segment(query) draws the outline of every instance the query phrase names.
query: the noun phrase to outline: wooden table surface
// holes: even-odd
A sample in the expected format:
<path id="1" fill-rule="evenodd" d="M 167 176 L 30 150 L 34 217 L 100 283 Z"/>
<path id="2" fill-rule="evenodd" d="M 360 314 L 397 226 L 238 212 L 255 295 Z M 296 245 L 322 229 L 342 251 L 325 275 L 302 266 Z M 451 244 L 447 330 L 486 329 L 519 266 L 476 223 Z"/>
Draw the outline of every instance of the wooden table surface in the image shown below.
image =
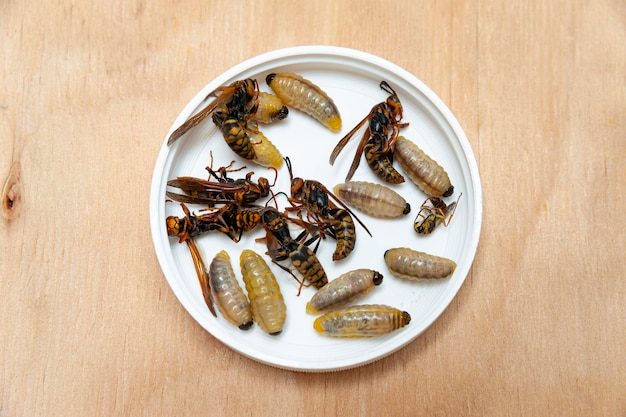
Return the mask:
<path id="1" fill-rule="evenodd" d="M 0 180 L 3 185 L 0 222 L 0 416 L 71 415 L 361 415 L 626 416 L 626 218 L 623 214 L 626 179 L 626 5 L 622 0 L 564 1 L 277 1 L 75 1 L 45 2 L 4 0 L 0 5 Z M 351 370 L 326 375 L 283 371 L 243 357 L 213 338 L 191 317 L 174 296 L 157 262 L 149 225 L 149 188 L 156 158 L 168 129 L 184 105 L 208 82 L 237 63 L 261 53 L 285 47 L 313 44 L 344 46 L 375 54 L 403 67 L 427 84 L 450 108 L 465 130 L 478 162 L 484 194 L 483 226 L 478 250 L 470 274 L 447 310 L 425 333 L 403 349 L 379 361 Z"/>

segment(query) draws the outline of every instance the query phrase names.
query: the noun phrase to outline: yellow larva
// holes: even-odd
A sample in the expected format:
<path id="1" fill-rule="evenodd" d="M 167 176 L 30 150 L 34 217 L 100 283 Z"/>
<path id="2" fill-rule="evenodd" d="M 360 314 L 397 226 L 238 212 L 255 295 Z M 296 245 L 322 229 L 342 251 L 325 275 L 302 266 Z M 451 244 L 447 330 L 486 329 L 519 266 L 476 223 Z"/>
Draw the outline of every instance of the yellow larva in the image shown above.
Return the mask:
<path id="1" fill-rule="evenodd" d="M 432 255 L 407 248 L 394 248 L 386 251 L 384 257 L 387 266 L 394 276 L 405 279 L 416 280 L 442 278 L 452 275 L 456 267 L 456 263 L 449 259 Z"/>
<path id="2" fill-rule="evenodd" d="M 411 319 L 410 315 L 407 311 L 402 311 L 396 308 L 384 305 L 360 305 L 337 309 L 326 313 L 315 320 L 313 325 L 315 330 L 323 335 L 335 337 L 372 337 L 384 335 L 401 328 L 409 324 Z"/>
<path id="3" fill-rule="evenodd" d="M 319 87 L 310 81 L 295 73 L 283 72 L 285 73 L 271 73 L 266 78 L 266 82 L 274 92 L 285 104 L 303 112 L 317 120 L 332 131 L 337 131 L 341 130 L 342 123 L 340 115 L 338 110 L 332 99 Z"/>
<path id="4" fill-rule="evenodd" d="M 425 193 L 430 196 L 445 197 L 452 195 L 454 188 L 451 183 L 447 173 L 436 161 L 431 158 L 414 143 L 402 136 L 398 136 L 394 146 L 394 158 L 399 164 L 408 177 Z"/>
<path id="5" fill-rule="evenodd" d="M 281 333 L 286 317 L 286 306 L 278 284 L 272 271 L 262 257 L 254 251 L 245 248 L 240 255 L 240 264 L 251 307 L 254 320 L 262 330 L 272 335 L 277 335 Z"/>
<path id="6" fill-rule="evenodd" d="M 331 281 L 316 292 L 306 306 L 306 312 L 313 314 L 317 314 L 323 311 L 342 306 L 356 299 L 365 295 L 371 291 L 373 287 L 382 283 L 383 275 L 376 271 L 369 269 L 357 269 L 346 273 Z"/>
<path id="7" fill-rule="evenodd" d="M 253 161 L 258 164 L 265 167 L 272 167 L 278 169 L 283 165 L 283 156 L 273 143 L 260 131 L 255 132 L 251 131 L 247 131 L 255 154 Z"/>
<path id="8" fill-rule="evenodd" d="M 334 193 L 342 200 L 346 203 L 367 214 L 377 218 L 397 218 L 410 213 L 410 206 L 402 196 L 392 189 L 384 185 L 380 184 L 363 181 L 349 181 L 349 182 L 338 184 L 334 187 Z"/>
<path id="9" fill-rule="evenodd" d="M 263 123 L 271 123 L 285 119 L 288 115 L 288 109 L 280 98 L 273 94 L 265 92 L 260 92 L 258 98 L 258 107 L 253 120 Z"/>
<path id="10" fill-rule="evenodd" d="M 214 298 L 218 308 L 226 320 L 243 330 L 247 330 L 253 325 L 251 309 L 249 301 L 235 277 L 235 274 L 231 264 L 230 256 L 223 250 L 216 254 L 209 267 L 209 275 L 210 287 Z"/>

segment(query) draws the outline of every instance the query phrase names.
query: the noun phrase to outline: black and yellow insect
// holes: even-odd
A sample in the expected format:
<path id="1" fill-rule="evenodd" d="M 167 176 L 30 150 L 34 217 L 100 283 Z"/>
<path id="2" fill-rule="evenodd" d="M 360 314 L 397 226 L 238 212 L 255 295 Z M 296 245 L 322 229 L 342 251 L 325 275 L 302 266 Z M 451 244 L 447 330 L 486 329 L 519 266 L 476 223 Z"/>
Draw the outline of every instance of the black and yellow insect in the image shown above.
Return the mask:
<path id="1" fill-rule="evenodd" d="M 360 162 L 360 158 L 363 153 L 369 166 L 376 175 L 386 182 L 396 184 L 404 182 L 404 178 L 393 166 L 393 147 L 400 128 L 406 127 L 409 123 L 401 123 L 403 112 L 402 103 L 393 89 L 387 82 L 382 81 L 379 87 L 389 94 L 386 101 L 376 104 L 364 119 L 360 122 L 338 142 L 331 154 L 329 161 L 332 166 L 338 155 L 353 136 L 364 124 L 369 124 L 359 144 L 351 166 L 346 176 L 345 182 L 350 181 Z"/>

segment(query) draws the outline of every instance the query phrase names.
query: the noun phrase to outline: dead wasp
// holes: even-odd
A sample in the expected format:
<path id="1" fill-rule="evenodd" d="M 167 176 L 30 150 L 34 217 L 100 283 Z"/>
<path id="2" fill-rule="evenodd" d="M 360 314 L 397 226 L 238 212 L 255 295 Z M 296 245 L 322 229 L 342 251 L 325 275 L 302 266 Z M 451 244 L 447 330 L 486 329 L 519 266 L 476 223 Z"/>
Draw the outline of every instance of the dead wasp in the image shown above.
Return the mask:
<path id="1" fill-rule="evenodd" d="M 345 258 L 354 250 L 356 242 L 356 229 L 352 217 L 346 209 L 340 208 L 334 208 L 329 211 L 330 218 L 331 218 L 329 231 L 331 235 L 337 242 L 335 250 L 332 256 L 333 261 L 341 260 Z"/>
<path id="2" fill-rule="evenodd" d="M 227 112 L 221 112 L 215 111 L 212 116 L 212 119 L 222 134 L 227 144 L 236 154 L 245 159 L 254 160 L 256 155 L 249 136 L 247 124 L 244 124 L 231 113 Z"/>
<path id="3" fill-rule="evenodd" d="M 393 147 L 400 128 L 406 127 L 409 123 L 400 123 L 403 116 L 403 107 L 396 93 L 387 82 L 383 81 L 379 84 L 381 89 L 390 94 L 386 101 L 375 105 L 364 119 L 360 122 L 338 142 L 331 154 L 329 161 L 332 166 L 338 155 L 353 136 L 364 124 L 368 123 L 368 128 L 365 132 L 359 144 L 354 158 L 345 180 L 346 182 L 350 180 L 360 163 L 361 154 L 365 154 L 365 159 L 370 167 L 377 176 L 386 182 L 396 184 L 404 182 L 404 178 L 393 166 Z"/>
<path id="4" fill-rule="evenodd" d="M 309 246 L 313 242 L 317 239 L 317 235 L 308 241 L 305 241 L 310 232 L 306 229 L 294 239 L 292 237 L 287 223 L 289 219 L 277 210 L 271 207 L 267 207 L 262 210 L 261 218 L 262 224 L 266 232 L 265 238 L 257 239 L 266 243 L 268 249 L 267 253 L 275 264 L 291 274 L 300 284 L 298 296 L 305 282 L 317 288 L 323 287 L 328 281 L 326 273 L 315 253 Z M 278 262 L 289 259 L 294 267 L 302 277 L 301 281 L 289 270 Z M 306 227 L 303 221 L 297 223 Z"/>
<path id="5" fill-rule="evenodd" d="M 404 198 L 395 191 L 385 185 L 363 181 L 351 181 L 338 184 L 333 189 L 336 195 L 348 204 L 369 215 L 378 218 L 397 218 L 409 213 L 411 208 Z"/>
<path id="6" fill-rule="evenodd" d="M 341 118 L 338 110 L 332 99 L 317 85 L 297 74 L 285 72 L 283 73 L 271 73 L 267 75 L 266 80 L 267 84 L 282 101 L 286 104 L 309 115 L 321 123 L 332 131 L 337 131 L 341 130 Z"/>
<path id="7" fill-rule="evenodd" d="M 247 290 L 254 321 L 258 324 L 260 328 L 271 335 L 277 335 L 281 333 L 286 317 L 286 306 L 279 286 L 273 273 L 267 264 L 260 255 L 249 249 L 244 249 L 240 255 L 240 265 L 245 285 Z"/>
<path id="8" fill-rule="evenodd" d="M 345 307 L 330 311 L 319 317 L 314 322 L 314 329 L 323 335 L 334 337 L 374 337 L 384 335 L 408 325 L 411 321 L 411 317 L 409 313 L 390 306 L 382 305 L 359 305 L 355 306 Z"/>
<path id="9" fill-rule="evenodd" d="M 220 168 L 217 172 L 208 167 L 209 175 L 209 179 L 206 180 L 201 178 L 185 176 L 167 181 L 168 186 L 179 188 L 184 194 L 170 192 L 166 192 L 167 197 L 175 201 L 192 204 L 206 204 L 211 207 L 217 204 L 230 204 L 234 203 L 242 205 L 250 205 L 260 199 L 268 196 L 273 185 L 265 177 L 259 177 L 256 183 L 251 180 L 255 172 L 250 172 L 246 174 L 245 178 L 233 179 L 227 176 L 228 169 L 232 163 L 229 166 Z M 229 171 L 236 171 L 245 168 L 245 166 L 236 170 Z M 216 181 L 210 180 L 212 176 Z"/>
<path id="10" fill-rule="evenodd" d="M 447 197 L 452 195 L 454 190 L 447 173 L 440 165 L 417 146 L 416 144 L 400 135 L 395 142 L 393 154 L 396 160 L 403 170 L 416 185 L 425 193 L 430 196 L 441 197 Z"/>
<path id="11" fill-rule="evenodd" d="M 172 133 L 168 139 L 168 145 L 172 144 L 183 135 L 192 128 L 196 126 L 209 116 L 214 114 L 216 110 L 224 114 L 229 114 L 241 123 L 241 127 L 245 129 L 248 123 L 254 116 L 258 107 L 258 98 L 259 92 L 257 80 L 251 79 L 234 81 L 231 85 L 219 87 L 207 95 L 207 98 L 212 97 L 217 97 L 197 113 L 188 119 Z"/>
<path id="12" fill-rule="evenodd" d="M 249 301 L 238 282 L 235 275 L 228 253 L 223 250 L 216 254 L 210 265 L 209 270 L 210 287 L 218 308 L 226 320 L 244 330 L 248 330 L 253 324 L 251 307 Z"/>
<path id="13" fill-rule="evenodd" d="M 355 248 L 356 235 L 353 218 L 365 229 L 367 233 L 371 236 L 369 229 L 364 224 L 344 203 L 320 182 L 313 180 L 306 180 L 294 176 L 289 158 L 285 158 L 290 176 L 290 190 L 291 196 L 288 200 L 292 205 L 286 211 L 296 211 L 307 210 L 307 220 L 315 223 L 325 232 L 337 240 L 337 248 L 333 255 L 333 261 L 345 258 Z"/>
<path id="14" fill-rule="evenodd" d="M 166 228 L 168 236 L 179 237 L 179 244 L 188 239 L 197 237 L 214 230 L 223 232 L 228 235 L 231 239 L 236 240 L 232 234 L 229 226 L 224 218 L 220 215 L 219 211 L 213 212 L 198 216 L 191 213 L 184 203 L 180 203 L 184 213 L 184 217 L 172 216 L 166 217 Z"/>
<path id="15" fill-rule="evenodd" d="M 446 227 L 448 226 L 453 216 L 456 209 L 462 193 L 461 193 L 456 201 L 448 205 L 440 197 L 430 197 L 426 199 L 416 217 L 414 221 L 414 230 L 419 234 L 431 234 L 441 223 Z"/>
<path id="16" fill-rule="evenodd" d="M 384 259 L 387 266 L 392 274 L 400 278 L 419 281 L 425 279 L 445 278 L 451 275 L 454 271 L 456 267 L 456 263 L 452 260 L 407 248 L 393 248 L 388 250 L 384 254 Z"/>
<path id="17" fill-rule="evenodd" d="M 232 204 L 224 205 L 216 209 L 205 211 L 198 215 L 191 213 L 184 203 L 180 203 L 184 213 L 184 217 L 172 216 L 166 217 L 166 226 L 168 235 L 178 237 L 181 243 L 187 238 L 193 238 L 198 237 L 212 231 L 220 232 L 226 235 L 236 243 L 240 241 L 243 233 L 254 229 L 260 222 L 260 206 L 242 206 L 238 204 Z"/>
<path id="18" fill-rule="evenodd" d="M 343 274 L 332 280 L 313 295 L 311 299 L 306 305 L 306 312 L 312 314 L 317 314 L 332 309 L 343 306 L 367 294 L 376 286 L 380 285 L 383 280 L 383 275 L 376 271 L 369 269 L 356 269 Z"/>

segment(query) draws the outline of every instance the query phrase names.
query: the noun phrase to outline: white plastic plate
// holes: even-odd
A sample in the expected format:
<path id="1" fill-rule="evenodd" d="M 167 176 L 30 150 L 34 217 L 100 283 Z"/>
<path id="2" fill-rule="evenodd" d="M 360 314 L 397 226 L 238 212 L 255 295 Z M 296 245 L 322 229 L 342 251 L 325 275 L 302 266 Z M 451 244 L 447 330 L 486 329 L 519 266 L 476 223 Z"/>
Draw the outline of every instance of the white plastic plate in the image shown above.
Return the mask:
<path id="1" fill-rule="evenodd" d="M 163 142 L 154 171 L 150 199 L 151 230 L 157 256 L 165 276 L 177 298 L 196 321 L 218 340 L 243 355 L 273 366 L 300 371 L 334 371 L 362 365 L 384 357 L 410 343 L 434 322 L 454 298 L 469 272 L 478 244 L 481 226 L 482 208 L 481 184 L 475 159 L 465 134 L 456 119 L 440 99 L 416 77 L 394 64 L 375 56 L 351 49 L 322 46 L 307 46 L 279 50 L 263 54 L 235 66 L 206 85 L 185 107 L 173 123 Z M 287 119 L 272 125 L 259 125 L 261 130 L 292 163 L 295 176 L 321 181 L 329 190 L 344 180 L 363 131 L 359 131 L 341 153 L 332 167 L 329 163 L 330 153 L 339 140 L 370 112 L 371 108 L 389 96 L 378 86 L 383 79 L 396 90 L 404 108 L 404 121 L 411 124 L 400 133 L 411 140 L 446 169 L 455 188 L 453 195 L 445 200 L 449 203 L 463 193 L 453 219 L 448 227 L 441 226 L 428 236 L 418 236 L 413 228 L 413 221 L 426 197 L 410 180 L 394 188 L 412 205 L 411 213 L 401 219 L 380 220 L 355 211 L 372 233 L 372 238 L 357 224 L 357 239 L 355 251 L 343 261 L 333 262 L 334 240 L 322 241 L 317 254 L 331 280 L 355 268 L 373 268 L 384 275 L 383 283 L 358 302 L 384 304 L 408 311 L 413 319 L 408 326 L 385 336 L 368 339 L 340 339 L 321 336 L 312 328 L 315 316 L 305 313 L 305 305 L 315 291 L 313 287 L 304 288 L 300 297 L 296 296 L 299 283 L 263 255 L 275 273 L 287 306 L 287 319 L 281 335 L 271 337 L 255 325 L 249 331 L 242 331 L 221 317 L 213 317 L 204 302 L 188 247 L 166 233 L 165 220 L 168 215 L 183 216 L 180 204 L 166 200 L 167 180 L 180 176 L 207 177 L 206 167 L 213 157 L 213 168 L 225 166 L 235 159 L 234 167 L 247 166 L 244 170 L 230 174 L 234 179 L 254 170 L 253 180 L 261 176 L 273 181 L 275 172 L 241 159 L 228 148 L 221 134 L 209 118 L 188 132 L 170 147 L 166 143 L 170 133 L 206 104 L 205 97 L 217 87 L 245 78 L 256 78 L 262 91 L 272 92 L 264 80 L 269 72 L 295 72 L 317 84 L 334 100 L 341 114 L 343 126 L 339 133 L 332 132 L 310 117 L 291 108 Z M 406 247 L 451 259 L 458 264 L 451 278 L 418 282 L 402 280 L 391 275 L 384 262 L 383 253 L 392 247 Z M 216 253 L 223 249 L 229 253 L 239 280 L 245 291 L 239 266 L 239 255 L 245 247 L 264 255 L 266 246 L 254 240 L 265 235 L 260 225 L 237 243 L 217 232 L 198 238 L 197 243 L 208 266 Z M 380 183 L 363 160 L 352 179 Z M 283 163 L 273 190 L 289 192 L 289 173 Z M 280 196 L 277 200 L 281 209 L 288 203 Z M 190 209 L 196 212 L 203 207 L 190 205 Z"/>

